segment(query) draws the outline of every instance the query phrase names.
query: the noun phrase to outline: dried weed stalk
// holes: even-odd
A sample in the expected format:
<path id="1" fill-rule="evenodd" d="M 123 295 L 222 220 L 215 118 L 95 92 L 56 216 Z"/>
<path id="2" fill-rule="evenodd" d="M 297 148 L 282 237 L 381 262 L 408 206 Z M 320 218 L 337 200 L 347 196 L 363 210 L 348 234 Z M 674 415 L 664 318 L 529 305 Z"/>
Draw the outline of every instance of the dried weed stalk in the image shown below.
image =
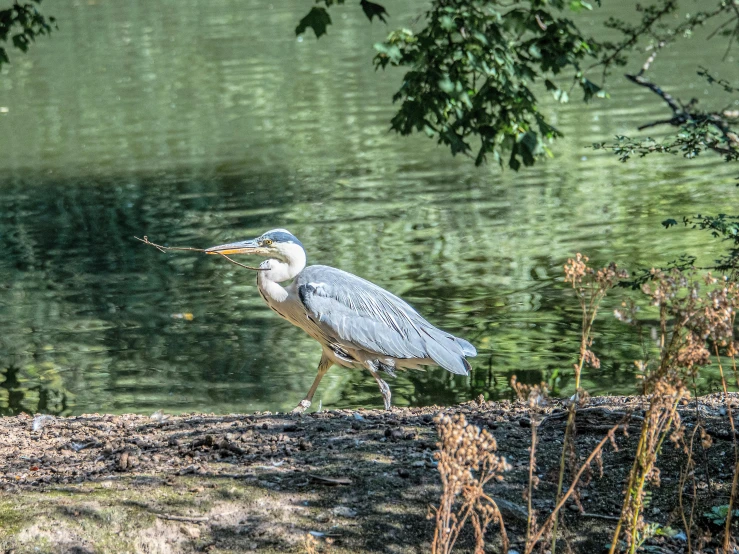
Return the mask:
<path id="1" fill-rule="evenodd" d="M 730 550 L 732 537 L 730 530 L 734 502 L 737 496 L 737 487 L 739 483 L 739 445 L 737 441 L 737 436 L 730 400 L 729 402 L 728 390 L 719 352 L 719 348 L 718 344 L 714 342 L 714 349 L 720 373 L 727 411 L 727 415 L 730 425 L 732 437 L 734 454 L 734 468 L 731 491 L 729 497 L 727 518 L 725 523 L 724 538 L 722 546 L 724 550 L 727 554 Z M 735 356 L 736 352 L 734 342 L 730 342 L 726 352 L 732 360 L 734 368 L 736 368 L 736 363 Z M 735 312 L 732 313 L 732 329 L 735 315 Z"/>
<path id="2" fill-rule="evenodd" d="M 737 305 L 737 292 L 734 284 L 718 281 L 709 274 L 704 279 L 705 286 L 710 287 L 705 294 L 701 294 L 701 285 L 695 275 L 675 270 L 668 272 L 652 270 L 653 282 L 645 284 L 642 289 L 659 312 L 660 329 L 659 338 L 659 356 L 656 364 L 638 362 L 644 382 L 644 393 L 650 397 L 649 404 L 642 426 L 634 462 L 629 477 L 621 515 L 615 531 L 610 550 L 611 554 L 615 552 L 623 530 L 631 554 L 639 547 L 645 526 L 642 515 L 647 482 L 659 487 L 660 473 L 655 463 L 665 439 L 669 436 L 674 443 L 681 443 L 684 432 L 677 409 L 680 401 L 690 396 L 688 384 L 696 378 L 700 367 L 710 364 L 711 358 L 708 343 L 734 350 L 733 315 Z"/>
<path id="3" fill-rule="evenodd" d="M 318 554 L 318 540 L 314 536 L 307 532 L 304 537 L 303 544 L 303 548 L 304 554 Z"/>
<path id="4" fill-rule="evenodd" d="M 475 554 L 483 554 L 486 528 L 491 523 L 499 523 L 504 552 L 508 551 L 508 540 L 503 519 L 496 503 L 483 489 L 491 480 L 502 481 L 502 474 L 511 468 L 504 458 L 496 455 L 497 445 L 495 438 L 487 431 L 468 423 L 462 413 L 451 417 L 440 413 L 435 419 L 440 440 L 436 447 L 440 450 L 435 454 L 442 483 L 442 494 L 439 507 L 433 507 L 429 517 L 435 517 L 436 523 L 431 554 L 449 554 L 466 523 L 470 521 L 473 527 L 475 540 Z"/>
<path id="5" fill-rule="evenodd" d="M 541 419 L 541 409 L 547 404 L 548 394 L 548 385 L 542 381 L 539 385 L 527 385 L 519 382 L 514 374 L 510 383 L 519 400 L 527 402 L 530 411 L 531 427 L 531 440 L 529 460 L 528 486 L 524 494 L 524 498 L 527 502 L 527 522 L 525 546 L 528 551 L 531 541 L 531 537 L 536 531 L 536 514 L 533 509 L 533 490 L 538 487 L 539 479 L 536 475 L 536 451 L 538 439 L 537 434 Z"/>
<path id="6" fill-rule="evenodd" d="M 683 524 L 685 530 L 688 554 L 692 554 L 692 532 L 695 525 L 695 508 L 698 494 L 695 472 L 696 465 L 693 456 L 693 450 L 696 434 L 700 431 L 702 435 L 706 431 L 702 426 L 697 425 L 691 434 L 689 443 L 685 447 L 685 451 L 687 458 L 685 465 L 681 470 L 679 482 L 678 497 L 678 502 L 680 510 L 680 514 Z M 691 494 L 690 511 L 686 510 L 684 499 L 684 490 L 689 478 L 692 489 Z"/>
<path id="7" fill-rule="evenodd" d="M 594 448 L 576 472 L 569 488 L 562 496 L 549 516 L 535 533 L 533 533 L 525 548 L 525 554 L 531 554 L 536 545 L 543 537 L 547 532 L 552 532 L 559 513 L 568 499 L 574 495 L 581 478 L 586 471 L 590 469 L 593 462 L 597 463 L 602 473 L 602 467 L 601 460 L 602 452 L 607 443 L 611 443 L 614 450 L 618 450 L 615 440 L 615 433 L 621 428 L 625 429 L 630 415 L 630 413 L 620 422 L 609 429 L 606 435 Z"/>
<path id="8" fill-rule="evenodd" d="M 564 267 L 565 275 L 565 282 L 571 284 L 580 304 L 582 313 L 580 346 L 578 363 L 574 365 L 576 391 L 569 406 L 569 411 L 561 455 L 555 506 L 559 503 L 561 498 L 567 457 L 568 453 L 571 460 L 576 460 L 574 440 L 575 432 L 575 422 L 577 407 L 587 401 L 587 393 L 580 386 L 582 370 L 586 363 L 595 369 L 600 368 L 600 361 L 590 348 L 592 344 L 592 328 L 601 303 L 607 292 L 621 280 L 628 278 L 628 273 L 617 268 L 616 264 L 612 263 L 598 271 L 588 266 L 589 257 L 577 253 L 575 259 L 569 259 Z M 557 537 L 558 519 L 555 510 L 553 519 L 551 553 L 555 554 Z"/>

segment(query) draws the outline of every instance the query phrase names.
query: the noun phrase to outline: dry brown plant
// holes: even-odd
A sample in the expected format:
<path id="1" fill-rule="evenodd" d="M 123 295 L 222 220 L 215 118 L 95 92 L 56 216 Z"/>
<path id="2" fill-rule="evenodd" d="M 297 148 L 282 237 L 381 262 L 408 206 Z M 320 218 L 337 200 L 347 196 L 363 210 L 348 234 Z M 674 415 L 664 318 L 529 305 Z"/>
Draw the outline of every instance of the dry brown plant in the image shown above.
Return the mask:
<path id="1" fill-rule="evenodd" d="M 531 427 L 531 442 L 529 451 L 528 480 L 528 486 L 524 493 L 524 498 L 527 503 L 527 521 L 525 546 L 527 550 L 531 542 L 531 538 L 536 529 L 536 514 L 533 508 L 533 490 L 538 487 L 539 479 L 536 473 L 536 453 L 538 438 L 538 428 L 541 422 L 541 410 L 547 404 L 548 392 L 548 385 L 542 381 L 539 385 L 529 385 L 518 382 L 517 377 L 513 375 L 510 384 L 519 400 L 527 402 L 530 411 Z"/>
<path id="2" fill-rule="evenodd" d="M 629 476 L 620 518 L 615 530 L 610 550 L 611 554 L 615 553 L 623 529 L 629 552 L 633 554 L 642 542 L 644 523 L 642 515 L 647 483 L 659 487 L 660 475 L 656 463 L 664 441 L 669 437 L 674 443 L 681 443 L 684 431 L 677 408 L 682 399 L 690 398 L 689 383 L 695 380 L 700 368 L 712 362 L 708 345 L 734 348 L 733 315 L 738 304 L 736 285 L 715 279 L 709 274 L 702 279 L 708 291 L 701 295 L 701 284 L 695 275 L 675 270 L 668 272 L 652 270 L 653 282 L 645 284 L 642 289 L 659 312 L 659 356 L 655 364 L 644 362 L 636 363 L 641 368 L 645 394 L 649 396 L 649 403 L 642 426 L 634 461 Z M 684 471 L 693 471 L 689 466 Z"/>
<path id="3" fill-rule="evenodd" d="M 600 463 L 602 452 L 606 444 L 610 443 L 615 451 L 618 450 L 615 438 L 615 432 L 622 428 L 625 429 L 631 414 L 628 414 L 623 420 L 609 429 L 605 437 L 599 442 L 580 466 L 575 473 L 570 486 L 566 492 L 562 495 L 559 501 L 548 517 L 541 526 L 532 535 L 526 546 L 524 553 L 531 554 L 536 545 L 544 536 L 547 532 L 552 532 L 559 513 L 569 498 L 575 494 L 578 485 L 584 473 L 590 469 L 593 462 L 597 462 L 602 474 L 602 466 Z"/>
<path id="4" fill-rule="evenodd" d="M 685 531 L 688 554 L 692 554 L 692 532 L 695 525 L 694 516 L 698 490 L 695 475 L 695 462 L 693 458 L 693 450 L 696 434 L 700 431 L 701 433 L 705 432 L 702 426 L 697 425 L 691 434 L 689 443 L 685 447 L 685 452 L 687 456 L 687 460 L 680 473 L 678 495 L 678 503 L 681 517 Z M 689 478 L 691 486 L 691 495 L 690 511 L 686 510 L 684 499 L 684 490 Z M 686 518 L 686 511 L 688 514 Z"/>
<path id="5" fill-rule="evenodd" d="M 720 373 L 727 411 L 727 415 L 730 425 L 733 444 L 734 458 L 734 469 L 731 490 L 728 503 L 728 510 L 724 532 L 724 538 L 722 546 L 724 550 L 727 554 L 730 550 L 732 539 L 730 528 L 732 521 L 732 515 L 734 503 L 737 496 L 737 487 L 739 483 L 739 445 L 737 441 L 737 435 L 732 410 L 731 404 L 729 400 L 727 383 L 724 374 L 718 344 L 714 343 L 715 353 Z M 732 360 L 734 368 L 736 368 L 735 353 L 735 343 L 731 342 L 727 348 L 728 354 Z M 733 312 L 732 317 L 732 328 L 735 315 Z"/>
<path id="6" fill-rule="evenodd" d="M 600 359 L 591 351 L 593 326 L 601 303 L 607 292 L 622 280 L 628 278 L 628 272 L 619 269 L 614 262 L 598 271 L 588 266 L 589 257 L 577 252 L 575 259 L 569 259 L 564 267 L 565 275 L 565 282 L 571 284 L 581 306 L 581 336 L 578 363 L 574 364 L 575 382 L 575 393 L 571 399 L 560 462 L 555 506 L 561 501 L 566 463 L 568 455 L 572 466 L 577 457 L 575 451 L 576 409 L 587 401 L 588 395 L 580 386 L 583 367 L 586 363 L 595 369 L 600 368 Z M 553 518 L 551 553 L 556 554 L 558 520 L 556 510 Z"/>
<path id="7" fill-rule="evenodd" d="M 439 507 L 432 507 L 432 513 L 428 516 L 435 518 L 436 524 L 431 554 L 450 554 L 462 530 L 469 520 L 473 528 L 475 540 L 475 554 L 482 554 L 484 550 L 485 532 L 490 523 L 499 523 L 504 552 L 508 552 L 508 540 L 503 519 L 496 503 L 483 489 L 491 481 L 502 481 L 504 472 L 511 468 L 504 458 L 497 455 L 497 442 L 489 432 L 467 422 L 462 413 L 451 417 L 441 413 L 435 419 L 440 440 L 435 454 L 442 483 L 442 494 Z"/>
<path id="8" fill-rule="evenodd" d="M 306 533 L 304 537 L 303 544 L 303 549 L 305 554 L 318 554 L 318 541 L 311 533 Z"/>

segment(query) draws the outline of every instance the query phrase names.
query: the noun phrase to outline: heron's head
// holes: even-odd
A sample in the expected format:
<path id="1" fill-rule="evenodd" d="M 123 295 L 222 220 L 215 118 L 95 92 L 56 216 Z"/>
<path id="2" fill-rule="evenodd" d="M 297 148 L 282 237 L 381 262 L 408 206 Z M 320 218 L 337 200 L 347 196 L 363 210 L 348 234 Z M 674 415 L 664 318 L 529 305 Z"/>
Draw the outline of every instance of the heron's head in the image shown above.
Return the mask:
<path id="1" fill-rule="evenodd" d="M 214 246 L 205 250 L 206 254 L 221 254 L 226 255 L 249 254 L 278 259 L 287 263 L 301 257 L 305 260 L 305 252 L 301 242 L 286 229 L 273 229 L 254 239 Z"/>

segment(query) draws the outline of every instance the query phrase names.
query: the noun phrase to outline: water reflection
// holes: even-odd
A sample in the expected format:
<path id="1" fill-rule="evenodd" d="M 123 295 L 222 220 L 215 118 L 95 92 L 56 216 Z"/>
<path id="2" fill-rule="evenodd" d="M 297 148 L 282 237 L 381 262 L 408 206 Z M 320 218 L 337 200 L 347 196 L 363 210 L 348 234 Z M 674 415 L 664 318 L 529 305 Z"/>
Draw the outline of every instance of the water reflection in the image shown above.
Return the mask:
<path id="1" fill-rule="evenodd" d="M 558 145 L 558 159 L 519 174 L 472 166 L 467 160 L 452 158 L 423 138 L 400 138 L 386 133 L 397 74 L 376 75 L 366 60 L 371 42 L 381 39 L 386 29 L 350 17 L 319 42 L 296 41 L 290 33 L 306 6 L 300 1 L 280 3 L 182 0 L 174 10 L 165 2 L 54 3 L 61 31 L 7 68 L 0 77 L 0 105 L 10 108 L 0 121 L 0 233 L 0 412 L 54 412 L 196 410 L 220 412 L 291 408 L 309 388 L 320 353 L 318 345 L 261 305 L 252 274 L 214 258 L 181 253 L 164 255 L 134 240 L 142 235 L 173 245 L 207 246 L 256 235 L 269 228 L 288 227 L 307 246 L 310 262 L 336 266 L 369 279 L 406 298 L 436 325 L 474 341 L 479 351 L 469 380 L 437 370 L 400 375 L 391 385 L 397 405 L 449 403 L 478 396 L 506 397 L 511 374 L 529 382 L 551 380 L 565 395 L 573 385 L 568 373 L 578 346 L 579 314 L 575 301 L 561 283 L 561 264 L 577 250 L 589 253 L 596 263 L 653 264 L 687 251 L 715 258 L 698 234 L 660 228 L 660 220 L 688 213 L 736 209 L 737 190 L 726 185 L 734 175 L 713 157 L 691 164 L 674 157 L 625 166 L 584 146 L 630 130 L 651 117 L 630 107 L 635 92 L 620 84 L 611 101 L 585 109 L 576 104 L 557 107 L 556 122 L 571 139 Z M 634 392 L 633 360 L 642 356 L 638 337 L 608 315 L 611 303 L 604 308 L 594 348 L 604 365 L 585 375 L 584 384 L 592 393 Z M 382 405 L 374 381 L 362 372 L 331 370 L 315 396 L 328 406 Z M 400 25 L 420 9 L 412 2 L 400 3 L 394 15 Z M 661 81 L 679 90 L 670 73 L 675 61 L 666 53 Z M 171 316 L 192 312 L 192 322 Z"/>

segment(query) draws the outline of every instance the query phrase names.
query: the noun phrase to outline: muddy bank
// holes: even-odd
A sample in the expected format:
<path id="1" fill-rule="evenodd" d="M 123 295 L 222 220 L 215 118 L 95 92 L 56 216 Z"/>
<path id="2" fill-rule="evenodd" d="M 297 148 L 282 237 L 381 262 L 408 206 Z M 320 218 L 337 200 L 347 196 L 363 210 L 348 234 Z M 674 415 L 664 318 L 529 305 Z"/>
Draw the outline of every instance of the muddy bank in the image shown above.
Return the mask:
<path id="1" fill-rule="evenodd" d="M 32 416 L 0 418 L 0 552 L 305 552 L 306 533 L 314 532 L 317 551 L 413 553 L 428 552 L 434 523 L 427 519 L 428 506 L 438 500 L 440 489 L 433 455 L 436 439 L 433 416 L 440 411 L 464 413 L 469 421 L 490 430 L 513 468 L 490 492 L 499 499 L 514 548 L 521 551 L 526 519 L 526 505 L 522 493 L 527 483 L 531 422 L 527 406 L 517 403 L 473 402 L 454 407 L 320 412 L 300 417 L 280 414 L 151 416 L 94 414 L 46 421 L 42 429 L 34 430 Z M 603 456 L 603 477 L 595 467 L 581 494 L 582 510 L 573 504 L 564 511 L 564 527 L 568 545 L 574 552 L 601 552 L 608 543 L 622 502 L 621 491 L 631 463 L 644 400 L 637 397 L 597 397 L 578 415 L 577 454 L 584 458 L 607 431 L 632 409 L 635 414 L 627 435 L 617 434 L 618 451 L 609 446 Z M 695 510 L 700 527 L 719 538 L 720 528 L 703 515 L 710 507 L 727 503 L 733 468 L 732 437 L 722 396 L 713 395 L 681 407 L 684 424 L 690 429 L 701 419 L 714 440 L 705 450 L 699 445 Z M 661 487 L 652 489 L 646 519 L 674 530 L 646 542 L 658 552 L 687 551 L 677 504 L 678 477 L 684 454 L 672 444 L 665 445 L 660 461 Z M 552 404 L 541 427 L 534 506 L 542 521 L 552 507 L 565 422 L 563 407 Z M 498 551 L 497 531 L 491 527 L 489 551 Z M 732 395 L 731 402 L 739 407 L 739 395 Z M 694 499 L 692 486 L 685 501 Z"/>

